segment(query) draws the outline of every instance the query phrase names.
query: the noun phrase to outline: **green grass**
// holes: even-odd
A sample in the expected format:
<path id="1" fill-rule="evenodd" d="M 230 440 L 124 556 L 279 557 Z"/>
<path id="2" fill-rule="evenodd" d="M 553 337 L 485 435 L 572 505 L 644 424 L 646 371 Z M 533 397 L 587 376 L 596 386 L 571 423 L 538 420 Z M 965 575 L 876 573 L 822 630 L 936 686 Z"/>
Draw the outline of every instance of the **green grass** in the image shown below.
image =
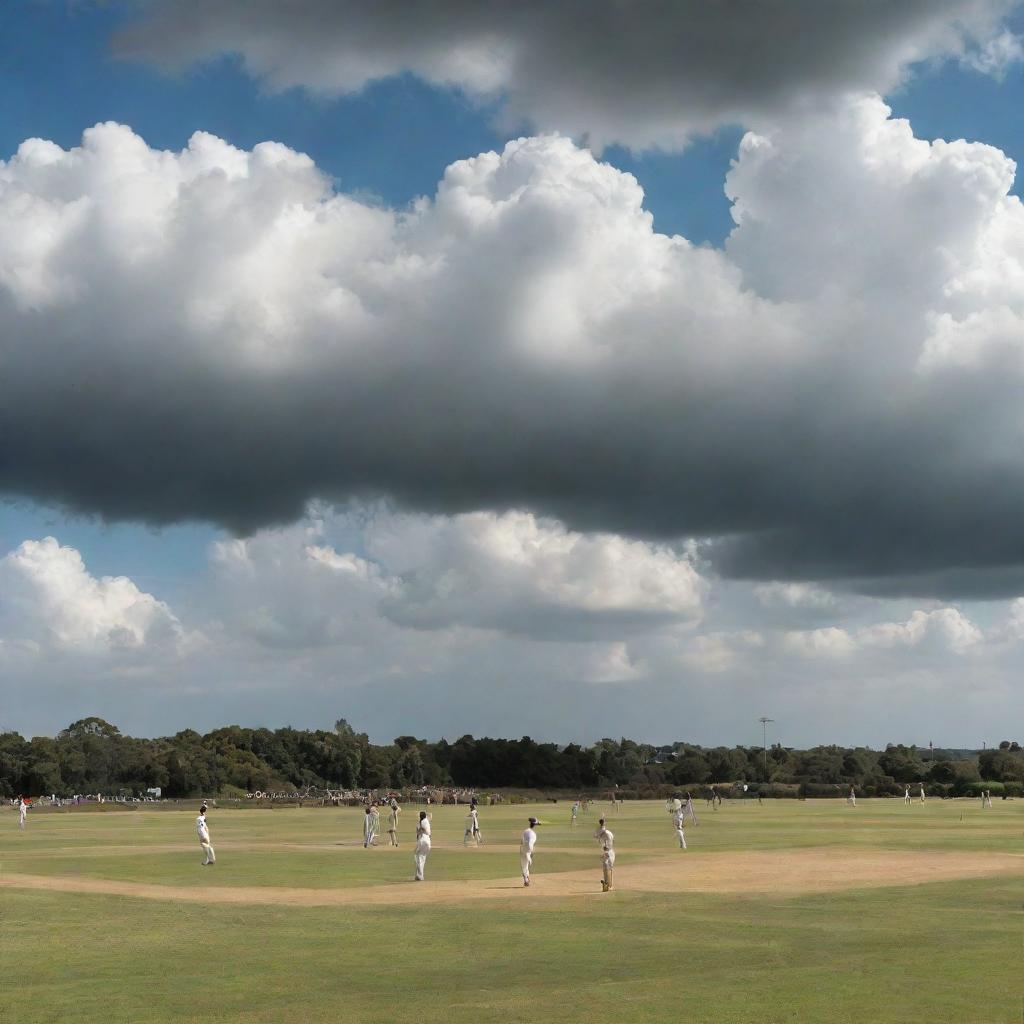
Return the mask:
<path id="1" fill-rule="evenodd" d="M 411 811 L 403 817 L 403 848 L 365 851 L 358 844 L 359 810 L 213 811 L 210 818 L 219 864 L 202 870 L 192 830 L 193 811 L 112 815 L 36 814 L 20 835 L 12 815 L 0 814 L 0 871 L 140 880 L 166 884 L 340 886 L 393 882 L 394 897 L 377 904 L 322 908 L 179 903 L 0 888 L 0 953 L 6 980 L 0 991 L 0 1023 L 57 1022 L 247 1024 L 251 1022 L 499 1022 L 537 1019 L 548 1024 L 595 1019 L 642 1023 L 772 1024 L 780 1022 L 1001 1024 L 1022 1021 L 1021 975 L 1024 880 L 1021 876 L 794 897 L 635 894 L 621 889 L 611 896 L 403 905 L 401 893 L 411 867 Z M 911 808 L 878 799 L 852 809 L 830 802 L 728 805 L 716 813 L 697 806 L 702 825 L 686 830 L 691 849 L 714 852 L 844 845 L 893 849 L 1024 851 L 1024 801 L 1002 803 L 983 813 L 974 802 L 933 802 Z M 531 811 L 547 821 L 540 831 L 535 873 L 597 867 L 593 810 L 574 832 L 568 828 L 568 804 L 482 809 L 481 818 L 490 849 L 461 849 L 463 810 L 436 808 L 428 878 L 515 878 L 518 865 L 512 846 Z M 668 816 L 660 805 L 641 803 L 609 817 L 624 862 L 676 855 Z"/>

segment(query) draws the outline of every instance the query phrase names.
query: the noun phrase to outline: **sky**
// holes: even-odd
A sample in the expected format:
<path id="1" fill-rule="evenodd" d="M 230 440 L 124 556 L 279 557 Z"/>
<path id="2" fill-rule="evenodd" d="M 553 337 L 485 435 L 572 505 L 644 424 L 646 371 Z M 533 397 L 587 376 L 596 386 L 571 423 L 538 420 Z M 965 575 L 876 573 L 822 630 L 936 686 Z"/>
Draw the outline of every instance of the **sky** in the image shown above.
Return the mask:
<path id="1" fill-rule="evenodd" d="M 771 740 L 794 746 L 904 742 L 961 748 L 996 742 L 1024 712 L 1024 221 L 1015 164 L 1024 156 L 1024 7 L 1014 0 L 766 0 L 491 4 L 242 0 L 111 3 L 35 1 L 0 8 L 0 727 L 45 736 L 94 713 L 139 736 L 232 724 L 329 728 L 341 716 L 380 743 L 397 736 L 523 735 L 560 742 L 627 736 L 652 742 L 759 743 L 765 715 Z"/>

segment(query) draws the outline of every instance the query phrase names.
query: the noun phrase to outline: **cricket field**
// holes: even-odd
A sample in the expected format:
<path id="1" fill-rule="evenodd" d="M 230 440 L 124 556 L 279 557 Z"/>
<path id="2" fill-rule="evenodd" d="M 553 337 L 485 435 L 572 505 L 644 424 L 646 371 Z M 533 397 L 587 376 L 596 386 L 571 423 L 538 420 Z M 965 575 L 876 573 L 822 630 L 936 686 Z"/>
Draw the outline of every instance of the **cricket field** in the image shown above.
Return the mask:
<path id="1" fill-rule="evenodd" d="M 32 812 L 22 833 L 13 810 L 0 812 L 0 1023 L 295 1022 L 544 1022 L 771 1024 L 778 1022 L 1001 1024 L 1021 1021 L 1024 965 L 1024 801 L 998 801 L 988 810 L 975 800 L 930 800 L 922 805 L 877 798 L 848 808 L 843 801 L 728 801 L 716 812 L 697 802 L 698 825 L 685 829 L 689 850 L 681 851 L 663 803 L 596 804 L 571 828 L 569 802 L 480 807 L 483 847 L 463 847 L 466 807 L 432 807 L 434 844 L 423 883 L 413 883 L 412 843 L 417 807 L 403 809 L 399 848 L 363 849 L 360 808 L 211 808 L 209 822 L 218 864 L 203 868 L 194 826 L 197 803 L 182 803 L 177 810 Z M 602 813 L 616 836 L 615 890 L 602 894 L 600 854 L 592 835 Z M 531 813 L 540 819 L 531 888 L 522 888 L 517 839 Z"/>

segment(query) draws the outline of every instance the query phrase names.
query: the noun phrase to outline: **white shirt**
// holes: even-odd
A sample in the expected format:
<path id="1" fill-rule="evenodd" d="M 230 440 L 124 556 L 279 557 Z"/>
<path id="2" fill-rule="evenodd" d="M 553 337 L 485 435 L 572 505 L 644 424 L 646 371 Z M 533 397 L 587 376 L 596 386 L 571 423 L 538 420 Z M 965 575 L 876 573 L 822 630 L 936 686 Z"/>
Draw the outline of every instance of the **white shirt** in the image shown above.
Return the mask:
<path id="1" fill-rule="evenodd" d="M 417 826 L 417 839 L 425 839 L 429 842 L 431 835 L 431 826 L 428 817 L 420 820 Z"/>
<path id="2" fill-rule="evenodd" d="M 614 842 L 614 833 L 606 827 L 602 827 L 595 833 L 595 837 L 601 844 L 605 850 L 612 850 Z"/>
<path id="3" fill-rule="evenodd" d="M 479 827 L 477 812 L 474 808 L 467 817 L 470 827 L 472 831 L 477 831 Z"/>
<path id="4" fill-rule="evenodd" d="M 677 830 L 682 830 L 684 826 L 685 818 L 682 810 L 677 810 L 673 818 L 673 824 Z"/>
<path id="5" fill-rule="evenodd" d="M 520 849 L 522 853 L 532 853 L 537 839 L 537 835 L 532 827 L 529 827 L 522 833 Z"/>
<path id="6" fill-rule="evenodd" d="M 199 839 L 203 842 L 209 842 L 209 832 L 207 823 L 204 815 L 200 814 L 196 820 L 196 828 Z"/>

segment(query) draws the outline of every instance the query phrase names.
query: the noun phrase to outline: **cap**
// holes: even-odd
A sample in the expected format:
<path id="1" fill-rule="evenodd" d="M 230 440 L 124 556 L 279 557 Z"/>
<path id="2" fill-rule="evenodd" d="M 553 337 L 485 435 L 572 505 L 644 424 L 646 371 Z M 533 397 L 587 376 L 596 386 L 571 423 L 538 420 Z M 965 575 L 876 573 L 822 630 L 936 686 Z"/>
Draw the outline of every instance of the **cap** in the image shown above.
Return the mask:
<path id="1" fill-rule="evenodd" d="M 208 809 L 206 804 L 204 802 L 200 807 L 200 812 L 205 813 Z"/>
<path id="2" fill-rule="evenodd" d="M 528 820 L 530 826 L 534 826 L 539 824 L 539 820 L 533 817 L 530 817 Z"/>

